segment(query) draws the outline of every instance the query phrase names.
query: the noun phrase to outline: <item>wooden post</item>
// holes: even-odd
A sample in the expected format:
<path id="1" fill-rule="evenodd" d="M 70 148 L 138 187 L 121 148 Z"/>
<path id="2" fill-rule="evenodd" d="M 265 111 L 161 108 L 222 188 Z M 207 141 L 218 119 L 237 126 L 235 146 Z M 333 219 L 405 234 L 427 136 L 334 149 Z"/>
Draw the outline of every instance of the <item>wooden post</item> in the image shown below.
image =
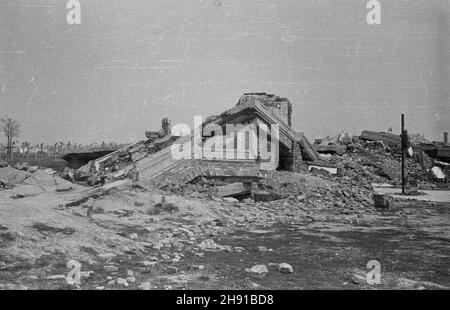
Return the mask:
<path id="1" fill-rule="evenodd" d="M 401 117 L 401 149 L 402 155 L 401 159 L 401 163 L 402 187 L 402 194 L 404 195 L 406 194 L 405 189 L 406 184 L 405 179 L 405 154 L 406 144 L 405 133 L 404 124 L 405 126 L 404 114 L 402 114 Z"/>

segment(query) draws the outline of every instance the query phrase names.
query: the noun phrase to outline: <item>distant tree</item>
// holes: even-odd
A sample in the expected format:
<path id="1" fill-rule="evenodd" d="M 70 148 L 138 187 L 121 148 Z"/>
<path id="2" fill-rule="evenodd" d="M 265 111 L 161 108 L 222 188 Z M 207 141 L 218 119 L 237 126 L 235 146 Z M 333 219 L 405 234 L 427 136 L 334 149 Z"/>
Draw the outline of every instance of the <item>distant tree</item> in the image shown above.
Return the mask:
<path id="1" fill-rule="evenodd" d="M 18 121 L 11 118 L 1 118 L 0 121 L 4 133 L 7 139 L 7 156 L 10 157 L 12 156 L 13 146 L 13 139 L 18 137 L 20 133 L 20 124 Z"/>

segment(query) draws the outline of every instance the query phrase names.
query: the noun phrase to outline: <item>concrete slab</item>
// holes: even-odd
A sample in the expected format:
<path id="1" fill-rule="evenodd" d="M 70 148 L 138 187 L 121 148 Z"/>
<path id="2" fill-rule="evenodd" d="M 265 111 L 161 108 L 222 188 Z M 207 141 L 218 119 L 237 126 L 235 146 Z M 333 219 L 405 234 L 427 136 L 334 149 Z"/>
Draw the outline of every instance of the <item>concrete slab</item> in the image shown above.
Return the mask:
<path id="1" fill-rule="evenodd" d="M 408 196 L 402 195 L 400 188 L 388 187 L 374 187 L 374 192 L 381 194 L 389 194 L 396 198 L 411 200 L 427 201 L 436 202 L 446 202 L 450 203 L 450 190 L 420 190 L 419 193 L 423 193 L 423 195 L 413 196 Z"/>

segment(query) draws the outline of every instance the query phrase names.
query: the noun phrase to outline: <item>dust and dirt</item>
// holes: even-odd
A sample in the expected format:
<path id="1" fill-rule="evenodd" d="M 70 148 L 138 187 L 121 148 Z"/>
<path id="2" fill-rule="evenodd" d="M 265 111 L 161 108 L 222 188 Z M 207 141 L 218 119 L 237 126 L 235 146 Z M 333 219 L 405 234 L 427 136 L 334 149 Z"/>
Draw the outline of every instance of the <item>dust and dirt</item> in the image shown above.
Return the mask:
<path id="1" fill-rule="evenodd" d="M 449 265 L 449 205 L 415 201 L 398 203 L 398 207 L 391 210 L 380 210 L 373 207 L 368 189 L 345 186 L 345 180 L 340 182 L 311 175 L 280 172 L 273 174 L 266 186 L 291 192 L 289 198 L 267 202 L 255 202 L 250 199 L 230 202 L 193 193 L 176 194 L 159 191 L 149 192 L 131 187 L 119 190 L 110 190 L 108 194 L 67 209 L 59 206 L 88 189 L 78 188 L 69 192 L 46 192 L 38 196 L 12 199 L 8 190 L 0 191 L 0 288 L 7 289 L 226 289 L 444 289 L 450 288 Z M 378 260 L 381 266 L 381 285 L 369 285 L 364 279 L 367 273 L 366 265 L 369 260 Z M 70 259 L 81 263 L 81 282 L 78 286 L 67 283 L 67 263 Z M 177 206 L 177 212 L 151 212 L 164 196 L 169 204 Z M 263 277 L 254 277 L 245 270 L 259 264 L 267 265 L 269 272 Z M 288 263 L 294 269 L 291 274 L 280 273 L 274 266 L 282 263 Z"/>

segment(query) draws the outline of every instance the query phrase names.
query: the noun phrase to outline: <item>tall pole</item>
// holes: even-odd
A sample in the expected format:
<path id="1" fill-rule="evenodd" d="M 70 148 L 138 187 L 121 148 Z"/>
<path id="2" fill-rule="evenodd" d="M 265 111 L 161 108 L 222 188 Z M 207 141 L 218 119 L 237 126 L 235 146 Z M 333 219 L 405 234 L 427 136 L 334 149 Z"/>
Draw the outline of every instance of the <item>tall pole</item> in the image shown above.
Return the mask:
<path id="1" fill-rule="evenodd" d="M 405 140 L 405 131 L 404 124 L 405 126 L 404 114 L 402 114 L 401 117 L 401 144 L 402 158 L 401 162 L 402 176 L 402 194 L 405 194 L 405 147 L 406 149 Z"/>

